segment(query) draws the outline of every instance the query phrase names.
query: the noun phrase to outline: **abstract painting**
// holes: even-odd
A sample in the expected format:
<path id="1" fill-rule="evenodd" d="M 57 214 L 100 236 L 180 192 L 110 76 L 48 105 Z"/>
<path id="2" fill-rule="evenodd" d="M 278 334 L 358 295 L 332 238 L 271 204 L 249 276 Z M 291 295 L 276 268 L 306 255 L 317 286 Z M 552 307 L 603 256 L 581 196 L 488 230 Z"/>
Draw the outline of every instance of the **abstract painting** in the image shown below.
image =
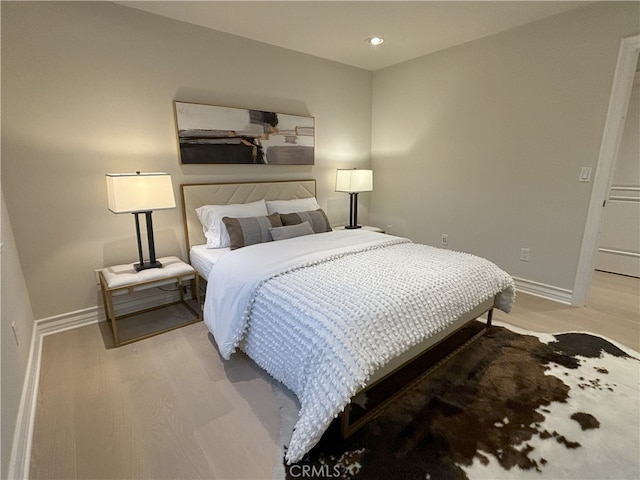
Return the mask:
<path id="1" fill-rule="evenodd" d="M 255 110 L 197 104 L 174 101 L 181 164 L 259 164 L 314 165 L 314 118 Z"/>

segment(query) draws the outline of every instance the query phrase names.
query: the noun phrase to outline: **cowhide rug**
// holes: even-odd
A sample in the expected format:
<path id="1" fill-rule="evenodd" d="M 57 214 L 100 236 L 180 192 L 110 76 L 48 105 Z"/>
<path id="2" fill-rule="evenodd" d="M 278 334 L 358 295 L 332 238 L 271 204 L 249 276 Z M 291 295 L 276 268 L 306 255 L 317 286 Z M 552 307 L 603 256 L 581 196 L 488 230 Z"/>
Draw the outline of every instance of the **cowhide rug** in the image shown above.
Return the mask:
<path id="1" fill-rule="evenodd" d="M 597 336 L 585 333 L 537 334 L 503 326 L 493 326 L 486 334 L 407 391 L 374 420 L 346 440 L 342 440 L 334 427 L 330 428 L 316 447 L 300 463 L 289 466 L 283 463 L 278 478 L 333 478 L 375 480 L 426 479 L 438 480 L 457 479 L 640 479 L 640 357 L 637 353 Z M 354 403 L 365 404 L 371 399 L 361 398 Z"/>

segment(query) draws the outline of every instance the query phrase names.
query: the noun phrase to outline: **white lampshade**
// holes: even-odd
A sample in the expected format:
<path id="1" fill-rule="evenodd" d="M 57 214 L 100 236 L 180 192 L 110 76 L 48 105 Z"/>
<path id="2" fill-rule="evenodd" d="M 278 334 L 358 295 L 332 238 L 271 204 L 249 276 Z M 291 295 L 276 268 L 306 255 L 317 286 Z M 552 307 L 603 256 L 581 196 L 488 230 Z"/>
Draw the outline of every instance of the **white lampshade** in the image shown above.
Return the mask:
<path id="1" fill-rule="evenodd" d="M 372 170 L 344 169 L 337 169 L 336 184 L 335 191 L 353 193 L 358 192 L 373 191 L 373 177 Z"/>
<path id="2" fill-rule="evenodd" d="M 176 207 L 170 174 L 164 172 L 146 173 L 135 172 L 137 173 L 106 173 L 108 200 L 108 208 L 114 213 L 132 213 L 174 208 Z"/>

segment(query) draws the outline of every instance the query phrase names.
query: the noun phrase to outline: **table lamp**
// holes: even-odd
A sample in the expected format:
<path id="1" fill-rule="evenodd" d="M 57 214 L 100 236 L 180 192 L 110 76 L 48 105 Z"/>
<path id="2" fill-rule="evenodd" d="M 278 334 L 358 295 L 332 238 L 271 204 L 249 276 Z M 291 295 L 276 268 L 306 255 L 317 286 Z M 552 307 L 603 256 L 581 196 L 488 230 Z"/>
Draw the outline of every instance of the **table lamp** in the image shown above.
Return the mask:
<path id="1" fill-rule="evenodd" d="M 346 229 L 353 229 L 362 228 L 357 223 L 357 197 L 359 192 L 373 191 L 373 179 L 372 170 L 344 169 L 337 169 L 335 192 L 346 192 L 350 194 L 350 214 L 349 225 L 345 226 Z"/>
<path id="2" fill-rule="evenodd" d="M 136 173 L 107 173 L 106 176 L 109 210 L 116 214 L 127 213 L 132 213 L 135 217 L 139 262 L 133 266 L 136 271 L 153 268 L 162 268 L 161 263 L 156 260 L 152 221 L 152 211 L 172 208 L 176 207 L 170 174 L 161 172 L 149 173 L 134 172 Z M 139 217 L 141 213 L 145 213 L 149 255 L 149 261 L 145 263 L 143 259 Z"/>

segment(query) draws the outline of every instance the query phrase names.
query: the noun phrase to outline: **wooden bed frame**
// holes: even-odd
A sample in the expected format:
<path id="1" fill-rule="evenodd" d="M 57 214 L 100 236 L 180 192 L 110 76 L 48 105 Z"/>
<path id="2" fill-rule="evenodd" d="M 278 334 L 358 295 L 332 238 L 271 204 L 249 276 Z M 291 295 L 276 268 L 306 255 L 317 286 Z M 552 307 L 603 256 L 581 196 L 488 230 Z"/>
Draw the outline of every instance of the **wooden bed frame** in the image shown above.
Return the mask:
<path id="1" fill-rule="evenodd" d="M 181 184 L 182 208 L 187 249 L 190 259 L 190 251 L 193 246 L 206 243 L 201 224 L 194 209 L 204 205 L 223 205 L 253 202 L 261 199 L 270 200 L 283 200 L 316 197 L 316 183 L 314 179 L 304 180 L 264 181 L 227 183 Z M 434 348 L 442 344 L 482 315 L 487 314 L 486 326 L 478 333 L 445 355 L 429 365 L 426 374 L 463 349 L 490 328 L 495 298 L 490 298 L 459 318 L 450 328 L 433 336 L 392 360 L 373 375 L 366 386 L 359 393 L 365 392 L 409 366 Z M 341 432 L 344 437 L 351 435 L 369 421 L 379 415 L 388 404 L 414 383 L 404 386 L 371 411 L 352 422 L 350 418 L 351 405 L 347 406 L 341 415 Z"/>

